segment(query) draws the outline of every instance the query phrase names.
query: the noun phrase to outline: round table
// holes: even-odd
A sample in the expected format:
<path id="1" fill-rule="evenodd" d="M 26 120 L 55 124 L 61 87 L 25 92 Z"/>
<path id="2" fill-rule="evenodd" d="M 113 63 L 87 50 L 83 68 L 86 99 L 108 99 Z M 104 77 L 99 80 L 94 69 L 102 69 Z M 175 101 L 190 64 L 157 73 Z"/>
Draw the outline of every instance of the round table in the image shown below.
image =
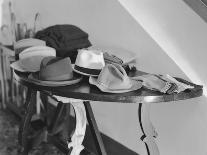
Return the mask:
<path id="1" fill-rule="evenodd" d="M 98 154 L 103 155 L 107 154 L 104 147 L 94 116 L 90 104 L 92 103 L 89 101 L 113 102 L 117 102 L 121 104 L 138 104 L 138 118 L 140 127 L 143 134 L 140 138 L 145 144 L 147 151 L 148 155 L 158 155 L 160 154 L 154 138 L 156 138 L 157 134 L 150 120 L 150 113 L 149 109 L 151 104 L 155 104 L 161 102 L 168 102 L 172 101 L 183 100 L 197 97 L 202 96 L 203 92 L 202 86 L 194 84 L 180 78 L 176 78 L 178 81 L 194 86 L 194 89 L 186 90 L 177 94 L 175 93 L 170 95 L 161 93 L 156 91 L 149 90 L 145 88 L 130 92 L 117 94 L 107 93 L 102 92 L 96 87 L 88 83 L 88 78 L 84 77 L 80 83 L 68 86 L 54 87 L 42 86 L 34 83 L 29 79 L 27 78 L 28 74 L 16 72 L 14 74 L 16 80 L 21 84 L 27 87 L 28 89 L 26 100 L 26 107 L 27 105 L 26 113 L 24 117 L 20 126 L 19 136 L 19 140 L 23 147 L 25 148 L 27 144 L 27 138 L 25 138 L 27 135 L 27 126 L 31 118 L 31 111 L 34 112 L 35 106 L 34 102 L 30 102 L 35 95 L 37 91 L 39 91 L 53 97 L 57 96 L 65 98 L 78 100 L 83 101 L 83 107 L 81 107 L 84 112 L 82 114 L 86 114 L 87 119 L 95 141 L 96 147 Z M 127 75 L 132 76 L 142 75 L 147 73 L 140 71 L 132 71 Z M 61 112 L 61 110 L 56 113 L 57 115 Z M 76 101 L 72 106 L 76 106 Z M 61 109 L 61 105 L 56 108 Z M 72 102 L 74 100 L 68 100 Z"/>

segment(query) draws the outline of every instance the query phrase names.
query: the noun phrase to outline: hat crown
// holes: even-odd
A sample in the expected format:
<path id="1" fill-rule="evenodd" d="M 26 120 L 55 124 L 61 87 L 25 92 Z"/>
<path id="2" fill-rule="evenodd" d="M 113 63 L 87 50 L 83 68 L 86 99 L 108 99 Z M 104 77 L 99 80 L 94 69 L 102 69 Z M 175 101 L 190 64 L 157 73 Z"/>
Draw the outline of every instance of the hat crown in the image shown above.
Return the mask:
<path id="1" fill-rule="evenodd" d="M 24 50 L 30 47 L 35 46 L 46 46 L 46 42 L 45 41 L 33 38 L 26 38 L 28 39 L 23 39 L 16 42 L 14 45 L 15 54 L 17 54 L 17 55 L 23 51 Z"/>
<path id="2" fill-rule="evenodd" d="M 132 85 L 131 81 L 127 75 L 125 71 L 120 65 L 116 64 L 107 64 L 102 70 L 99 76 L 98 77 L 97 82 L 101 85 L 109 89 L 114 90 L 125 89 L 129 89 Z"/>
<path id="3" fill-rule="evenodd" d="M 56 52 L 55 49 L 47 46 L 32 46 L 34 47 L 30 47 L 22 51 L 19 55 L 19 59 L 23 59 L 29 57 L 36 56 L 40 55 L 38 56 L 46 56 L 44 57 L 49 56 L 56 56 Z"/>
<path id="4" fill-rule="evenodd" d="M 68 57 L 64 58 L 64 59 L 56 57 L 52 57 L 52 56 L 50 57 L 45 57 L 42 61 L 40 67 L 39 78 L 40 80 L 51 81 L 61 81 L 68 80 L 73 78 L 73 72 L 70 58 Z"/>
<path id="5" fill-rule="evenodd" d="M 91 50 L 82 49 L 78 50 L 78 53 L 75 63 L 77 66 L 91 69 L 102 69 L 105 65 L 103 54 L 102 52 L 95 50 Z"/>

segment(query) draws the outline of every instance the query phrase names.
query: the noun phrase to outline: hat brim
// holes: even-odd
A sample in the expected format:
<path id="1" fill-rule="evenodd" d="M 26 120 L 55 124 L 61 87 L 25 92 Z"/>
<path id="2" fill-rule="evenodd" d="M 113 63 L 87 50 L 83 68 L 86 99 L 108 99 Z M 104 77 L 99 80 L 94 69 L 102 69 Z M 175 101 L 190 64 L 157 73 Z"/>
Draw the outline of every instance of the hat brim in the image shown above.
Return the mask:
<path id="1" fill-rule="evenodd" d="M 34 57 L 19 60 L 12 63 L 12 64 L 9 66 L 15 70 L 22 72 L 36 72 L 40 70 L 40 66 L 42 59 L 46 56 L 32 56 Z"/>
<path id="2" fill-rule="evenodd" d="M 82 75 L 89 76 L 97 77 L 99 75 L 85 73 L 75 69 L 75 67 L 74 69 L 75 64 L 72 64 L 72 67 L 73 71 Z"/>
<path id="3" fill-rule="evenodd" d="M 44 81 L 39 79 L 38 76 L 39 72 L 35 72 L 37 73 L 31 73 L 28 77 L 28 78 L 30 81 L 31 82 L 38 85 L 45 86 L 56 87 L 60 86 L 64 86 L 71 85 L 79 83 L 82 79 L 82 76 L 80 75 L 74 74 L 73 78 L 71 79 L 59 81 Z"/>
<path id="4" fill-rule="evenodd" d="M 102 92 L 115 93 L 124 93 L 132 91 L 134 91 L 141 88 L 142 87 L 142 83 L 141 81 L 131 80 L 132 84 L 132 86 L 130 88 L 126 89 L 118 89 L 114 90 L 107 88 L 102 85 L 101 85 L 97 82 L 97 78 L 93 77 L 90 77 L 89 79 L 89 83 L 98 87 Z"/>

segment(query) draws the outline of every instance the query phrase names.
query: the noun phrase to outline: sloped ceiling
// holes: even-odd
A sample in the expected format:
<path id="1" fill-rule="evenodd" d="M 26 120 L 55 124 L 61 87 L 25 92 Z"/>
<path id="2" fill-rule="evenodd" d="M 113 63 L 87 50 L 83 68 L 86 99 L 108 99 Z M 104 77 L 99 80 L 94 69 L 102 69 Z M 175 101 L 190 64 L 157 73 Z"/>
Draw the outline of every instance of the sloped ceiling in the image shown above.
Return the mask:
<path id="1" fill-rule="evenodd" d="M 205 67 L 207 64 L 206 58 L 207 54 L 207 46 L 206 42 L 207 38 L 207 25 L 187 4 L 182 1 L 178 0 L 158 0 L 154 1 L 150 0 L 118 0 L 121 4 L 129 13 L 145 30 L 155 41 L 163 50 L 180 68 L 193 82 L 204 85 L 205 95 L 207 95 L 206 89 L 207 83 L 207 72 Z"/>
<path id="2" fill-rule="evenodd" d="M 187 4 L 198 14 L 201 18 L 207 22 L 207 0 L 184 0 L 186 3 Z"/>

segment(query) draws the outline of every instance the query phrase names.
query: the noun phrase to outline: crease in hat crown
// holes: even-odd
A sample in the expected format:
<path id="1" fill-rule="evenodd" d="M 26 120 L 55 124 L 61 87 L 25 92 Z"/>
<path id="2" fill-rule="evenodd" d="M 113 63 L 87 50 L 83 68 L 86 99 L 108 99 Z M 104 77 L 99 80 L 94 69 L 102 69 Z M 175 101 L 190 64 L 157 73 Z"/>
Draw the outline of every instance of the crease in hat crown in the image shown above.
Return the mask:
<path id="1" fill-rule="evenodd" d="M 73 78 L 73 71 L 70 58 L 69 57 L 63 58 L 54 57 L 50 56 L 52 57 L 45 57 L 42 61 L 40 67 L 39 78 L 40 80 L 51 81 L 60 81 L 69 80 Z"/>
<path id="2" fill-rule="evenodd" d="M 128 76 L 127 75 L 125 71 L 120 65 L 116 64 L 107 64 L 102 70 L 99 76 L 98 75 L 97 83 L 103 86 L 108 89 L 115 90 L 124 89 L 128 89 L 132 87 L 132 83 Z"/>
<path id="3" fill-rule="evenodd" d="M 114 93 L 123 93 L 133 91 L 141 88 L 142 87 L 142 83 L 139 81 L 132 80 L 126 73 L 122 66 L 121 66 L 117 64 L 107 64 L 102 70 L 98 77 L 99 78 L 97 78 L 90 76 L 89 81 L 89 83 L 94 85 L 98 87 L 101 91 L 105 92 Z"/>
<path id="4" fill-rule="evenodd" d="M 81 49 L 79 49 L 78 52 L 77 58 L 76 58 L 74 70 L 77 71 L 89 74 L 94 74 L 98 75 L 102 69 L 105 65 L 104 56 L 103 58 L 103 53 L 99 51 L 95 50 Z"/>
<path id="5" fill-rule="evenodd" d="M 56 56 L 56 50 L 53 48 L 46 46 L 33 46 L 28 48 L 27 48 L 20 53 L 19 55 L 19 59 L 22 59 L 30 57 L 39 55 L 42 56 Z"/>

